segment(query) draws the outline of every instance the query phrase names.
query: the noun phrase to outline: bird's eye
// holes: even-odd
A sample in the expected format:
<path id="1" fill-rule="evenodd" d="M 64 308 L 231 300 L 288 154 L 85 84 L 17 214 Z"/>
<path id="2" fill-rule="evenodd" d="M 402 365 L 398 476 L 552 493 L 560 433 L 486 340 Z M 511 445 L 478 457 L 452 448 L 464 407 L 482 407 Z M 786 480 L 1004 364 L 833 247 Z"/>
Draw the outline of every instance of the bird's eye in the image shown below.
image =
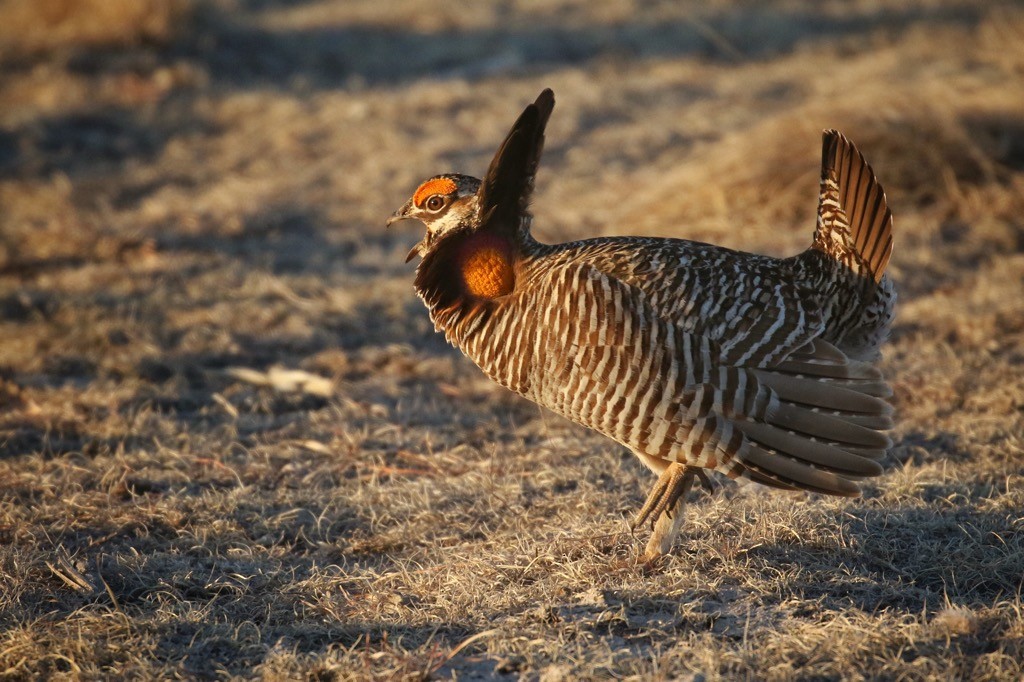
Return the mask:
<path id="1" fill-rule="evenodd" d="M 445 205 L 445 198 L 441 195 L 436 194 L 429 197 L 424 205 L 429 211 L 436 212 L 442 209 Z"/>

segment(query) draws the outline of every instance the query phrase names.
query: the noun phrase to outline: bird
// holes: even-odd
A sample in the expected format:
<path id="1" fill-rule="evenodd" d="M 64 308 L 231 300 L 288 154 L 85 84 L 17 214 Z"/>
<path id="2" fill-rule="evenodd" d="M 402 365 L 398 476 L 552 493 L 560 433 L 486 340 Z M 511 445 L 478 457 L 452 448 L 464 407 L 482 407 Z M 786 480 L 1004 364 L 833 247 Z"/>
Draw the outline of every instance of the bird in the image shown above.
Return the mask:
<path id="1" fill-rule="evenodd" d="M 859 497 L 861 480 L 880 475 L 894 425 L 891 388 L 876 365 L 895 315 L 896 290 L 886 270 L 892 251 L 892 217 L 884 191 L 861 152 L 838 130 L 824 130 L 817 219 L 810 247 L 793 257 L 775 258 L 685 239 L 635 236 L 599 237 L 557 244 L 541 243 L 532 236 L 531 198 L 555 95 L 547 88 L 519 115 L 481 179 L 453 172 L 436 175 L 419 184 L 409 200 L 388 218 L 387 225 L 410 219 L 424 223 L 425 235 L 409 252 L 406 263 L 419 256 L 413 285 L 437 330 L 499 385 L 625 446 L 659 477 L 630 526 L 633 531 L 649 523 L 652 530 L 642 556 L 651 562 L 670 552 L 681 530 L 685 500 L 696 478 L 710 490 L 709 470 L 739 482 L 841 497 Z"/>

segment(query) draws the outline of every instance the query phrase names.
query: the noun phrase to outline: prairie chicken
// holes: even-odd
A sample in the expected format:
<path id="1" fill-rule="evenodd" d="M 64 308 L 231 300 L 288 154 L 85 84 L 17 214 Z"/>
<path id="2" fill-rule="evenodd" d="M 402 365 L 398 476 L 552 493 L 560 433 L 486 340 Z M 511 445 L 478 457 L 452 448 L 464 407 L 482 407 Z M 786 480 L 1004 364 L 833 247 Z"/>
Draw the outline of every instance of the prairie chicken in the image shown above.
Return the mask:
<path id="1" fill-rule="evenodd" d="M 881 474 L 880 460 L 892 443 L 883 431 L 892 428 L 891 390 L 873 365 L 894 317 L 894 284 L 883 275 L 892 250 L 891 217 L 883 191 L 862 155 L 838 131 L 824 131 L 818 218 L 812 245 L 798 256 L 778 259 L 681 239 L 630 237 L 597 238 L 555 245 L 541 244 L 532 237 L 528 206 L 554 96 L 546 89 L 520 116 L 498 150 L 483 180 L 459 174 L 436 175 L 422 183 L 387 223 L 413 218 L 426 224 L 426 234 L 406 259 L 421 256 L 414 283 L 436 327 L 494 381 L 631 449 L 659 478 L 632 527 L 650 520 L 654 530 L 645 552 L 650 559 L 668 551 L 680 529 L 684 498 L 696 477 L 709 486 L 704 469 L 777 488 L 851 497 L 860 493 L 856 480 Z"/>

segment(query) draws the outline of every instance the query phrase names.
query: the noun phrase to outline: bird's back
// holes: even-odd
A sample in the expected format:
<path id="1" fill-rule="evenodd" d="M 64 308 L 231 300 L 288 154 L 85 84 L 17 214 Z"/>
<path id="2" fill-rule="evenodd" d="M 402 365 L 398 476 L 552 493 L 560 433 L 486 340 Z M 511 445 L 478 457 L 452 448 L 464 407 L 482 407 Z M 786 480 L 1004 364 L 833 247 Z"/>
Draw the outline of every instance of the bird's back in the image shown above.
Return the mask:
<path id="1" fill-rule="evenodd" d="M 843 135 L 827 130 L 823 144 L 822 172 L 816 232 L 811 247 L 797 256 L 781 259 L 683 239 L 640 237 L 615 237 L 591 239 L 553 246 L 525 245 L 524 258 L 531 268 L 562 267 L 569 262 L 583 262 L 644 292 L 657 313 L 686 331 L 702 333 L 721 345 L 730 357 L 741 363 L 776 360 L 816 337 L 830 343 L 853 359 L 874 361 L 894 319 L 895 288 L 884 272 L 892 249 L 891 215 L 883 192 L 867 162 Z"/>
<path id="2" fill-rule="evenodd" d="M 538 269 L 563 267 L 568 263 L 584 263 L 643 292 L 655 313 L 684 331 L 707 336 L 722 347 L 723 352 L 738 363 L 766 362 L 825 332 L 822 312 L 827 306 L 821 295 L 798 278 L 791 259 L 780 259 L 682 239 L 635 237 L 610 237 L 569 243 L 546 248 L 531 266 Z"/>

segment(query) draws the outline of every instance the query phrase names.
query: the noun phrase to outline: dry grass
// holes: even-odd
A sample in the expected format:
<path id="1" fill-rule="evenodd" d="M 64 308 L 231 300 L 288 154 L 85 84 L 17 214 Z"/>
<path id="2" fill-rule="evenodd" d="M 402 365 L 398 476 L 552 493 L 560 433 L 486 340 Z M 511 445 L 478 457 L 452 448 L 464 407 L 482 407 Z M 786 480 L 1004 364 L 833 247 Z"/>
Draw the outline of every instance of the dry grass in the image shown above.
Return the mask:
<path id="1" fill-rule="evenodd" d="M 475 4 L 463 12 L 406 2 L 62 2 L 0 4 L 5 66 L 0 73 L 0 488 L 0 675 L 8 678 L 524 678 L 531 679 L 1021 679 L 1024 656 L 1024 302 L 1024 70 L 1024 14 L 1019 5 L 929 0 L 886 9 L 877 3 L 713 2 L 698 10 L 630 2 Z M 696 494 L 678 552 L 658 568 L 635 563 L 642 542 L 625 528 L 651 480 L 626 452 L 495 387 L 433 333 L 401 258 L 418 236 L 413 226 L 385 233 L 382 222 L 423 176 L 445 170 L 481 171 L 515 113 L 545 85 L 559 96 L 536 204 L 539 236 L 554 240 L 609 233 L 684 235 L 756 251 L 790 254 L 806 245 L 812 229 L 820 129 L 839 126 L 865 151 L 889 192 L 898 231 L 892 269 L 901 290 L 900 316 L 885 362 L 901 417 L 888 473 L 855 502 L 725 488 L 711 500 Z M 117 5 L 117 22 L 102 21 L 95 8 Z"/>

